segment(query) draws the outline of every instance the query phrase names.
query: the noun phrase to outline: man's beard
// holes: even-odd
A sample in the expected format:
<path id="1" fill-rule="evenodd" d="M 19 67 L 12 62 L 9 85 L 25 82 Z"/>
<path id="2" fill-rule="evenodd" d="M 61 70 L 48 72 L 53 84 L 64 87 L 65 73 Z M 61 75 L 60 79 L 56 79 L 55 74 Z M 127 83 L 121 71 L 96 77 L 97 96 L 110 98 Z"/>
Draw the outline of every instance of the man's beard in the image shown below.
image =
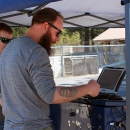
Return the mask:
<path id="1" fill-rule="evenodd" d="M 39 44 L 47 51 L 49 57 L 51 54 L 52 49 L 51 51 L 51 49 L 52 39 L 50 31 L 48 30 L 40 39 L 38 43 Z"/>

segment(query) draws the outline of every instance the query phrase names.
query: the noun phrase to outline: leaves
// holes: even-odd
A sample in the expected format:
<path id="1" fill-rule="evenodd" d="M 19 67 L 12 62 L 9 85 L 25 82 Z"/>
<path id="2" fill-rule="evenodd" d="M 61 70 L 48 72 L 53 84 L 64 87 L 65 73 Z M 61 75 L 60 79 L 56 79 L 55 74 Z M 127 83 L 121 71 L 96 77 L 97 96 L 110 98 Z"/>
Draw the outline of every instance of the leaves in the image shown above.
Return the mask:
<path id="1" fill-rule="evenodd" d="M 85 45 L 89 45 L 93 44 L 92 39 L 99 35 L 100 34 L 108 28 L 85 28 L 87 29 L 79 28 L 64 28 L 62 31 L 62 35 L 60 37 L 60 42 L 58 42 L 53 46 L 70 46 Z M 13 32 L 13 37 L 15 38 L 24 34 L 28 29 L 27 27 L 12 27 L 14 34 Z"/>
<path id="2" fill-rule="evenodd" d="M 12 27 L 13 31 L 13 38 L 15 38 L 23 35 L 28 29 L 27 27 Z"/>

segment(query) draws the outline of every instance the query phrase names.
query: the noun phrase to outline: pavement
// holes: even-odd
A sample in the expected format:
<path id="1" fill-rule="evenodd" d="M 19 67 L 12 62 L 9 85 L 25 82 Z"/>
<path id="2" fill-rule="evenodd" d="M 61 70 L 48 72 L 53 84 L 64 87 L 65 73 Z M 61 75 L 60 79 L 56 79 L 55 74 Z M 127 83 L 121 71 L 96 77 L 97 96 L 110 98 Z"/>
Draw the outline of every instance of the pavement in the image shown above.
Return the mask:
<path id="1" fill-rule="evenodd" d="M 89 74 L 81 76 L 76 76 L 66 77 L 62 77 L 56 78 L 54 79 L 56 83 L 57 86 L 76 86 L 88 83 L 89 80 L 93 79 L 97 80 L 97 79 L 103 68 L 99 68 L 99 73 L 97 74 Z"/>
<path id="2" fill-rule="evenodd" d="M 99 75 L 100 74 L 94 74 L 96 75 L 91 75 L 79 76 L 69 77 L 65 77 L 55 78 L 55 82 L 57 86 L 76 86 L 88 83 L 89 80 L 93 79 L 97 80 L 97 79 Z"/>

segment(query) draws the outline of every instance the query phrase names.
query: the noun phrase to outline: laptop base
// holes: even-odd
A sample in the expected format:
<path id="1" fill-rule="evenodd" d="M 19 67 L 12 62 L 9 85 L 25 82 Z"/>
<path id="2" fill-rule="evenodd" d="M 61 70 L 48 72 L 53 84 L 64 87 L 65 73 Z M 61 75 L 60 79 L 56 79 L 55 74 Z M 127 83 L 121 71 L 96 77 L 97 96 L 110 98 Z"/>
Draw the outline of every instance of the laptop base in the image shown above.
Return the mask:
<path id="1" fill-rule="evenodd" d="M 84 96 L 84 98 L 92 99 L 96 100 L 94 99 L 99 100 L 125 100 L 123 98 L 118 95 L 114 94 L 106 93 L 100 93 L 98 96 L 94 97 L 88 96 Z"/>

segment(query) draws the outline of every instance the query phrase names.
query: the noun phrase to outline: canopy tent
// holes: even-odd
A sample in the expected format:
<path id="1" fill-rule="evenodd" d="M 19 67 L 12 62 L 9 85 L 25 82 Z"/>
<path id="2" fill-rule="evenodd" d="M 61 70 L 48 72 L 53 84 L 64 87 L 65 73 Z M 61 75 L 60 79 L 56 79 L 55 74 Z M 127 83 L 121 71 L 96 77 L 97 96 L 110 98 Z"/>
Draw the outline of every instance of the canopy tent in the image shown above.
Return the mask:
<path id="1" fill-rule="evenodd" d="M 130 90 L 130 61 L 129 57 L 130 55 L 130 0 L 64 0 L 56 2 L 53 1 L 57 1 L 55 0 L 4 0 L 0 0 L 0 21 L 8 24 L 11 26 L 30 26 L 31 22 L 31 16 L 36 11 L 41 8 L 46 6 L 47 7 L 51 7 L 61 12 L 65 19 L 64 20 L 64 26 L 67 27 L 80 27 L 84 28 L 95 27 L 109 27 L 114 28 L 125 27 L 126 37 L 126 78 L 126 87 L 127 91 L 126 95 L 127 101 L 126 103 L 127 107 L 126 112 L 127 110 L 127 115 L 126 128 L 129 129 L 130 127 L 130 122 L 129 124 L 130 116 L 130 100 L 129 96 Z M 122 6 L 121 3 L 125 4 L 125 6 Z M 19 6 L 23 4 L 25 6 Z M 53 3 L 49 3 L 49 2 L 53 2 Z M 34 3 L 36 2 L 37 4 Z"/>
<path id="2" fill-rule="evenodd" d="M 0 3 L 0 21 L 5 23 L 11 26 L 30 26 L 31 20 L 30 22 L 31 18 L 30 15 L 32 15 L 38 10 L 39 10 L 48 4 L 48 3 L 57 1 L 59 0 L 14 0 L 16 1 L 8 0 L 1 0 Z"/>
<path id="3" fill-rule="evenodd" d="M 37 6 L 45 4 L 56 1 L 59 1 L 57 0 L 14 0 L 16 1 L 8 0 L 1 0 L 0 3 L 0 9 L 1 7 L 0 13 L 11 12 L 9 11 L 14 11 L 27 8 L 35 6 Z"/>
<path id="4" fill-rule="evenodd" d="M 110 28 L 108 29 L 93 39 L 94 42 L 99 41 L 104 41 L 117 40 L 125 40 L 125 28 Z"/>
<path id="5" fill-rule="evenodd" d="M 65 0 L 54 2 L 52 2 L 57 0 L 18 0 L 14 2 L 10 0 L 1 0 L 0 3 L 0 21 L 4 22 L 10 25 L 11 26 L 30 26 L 31 22 L 31 15 L 33 15 L 35 9 L 38 4 L 39 1 L 39 9 L 45 7 L 51 7 L 59 11 L 64 17 L 64 27 L 80 27 L 84 28 L 93 27 L 125 27 L 124 8 L 125 7 L 121 5 L 120 0 Z M 30 7 L 32 8 L 27 8 Z"/>

